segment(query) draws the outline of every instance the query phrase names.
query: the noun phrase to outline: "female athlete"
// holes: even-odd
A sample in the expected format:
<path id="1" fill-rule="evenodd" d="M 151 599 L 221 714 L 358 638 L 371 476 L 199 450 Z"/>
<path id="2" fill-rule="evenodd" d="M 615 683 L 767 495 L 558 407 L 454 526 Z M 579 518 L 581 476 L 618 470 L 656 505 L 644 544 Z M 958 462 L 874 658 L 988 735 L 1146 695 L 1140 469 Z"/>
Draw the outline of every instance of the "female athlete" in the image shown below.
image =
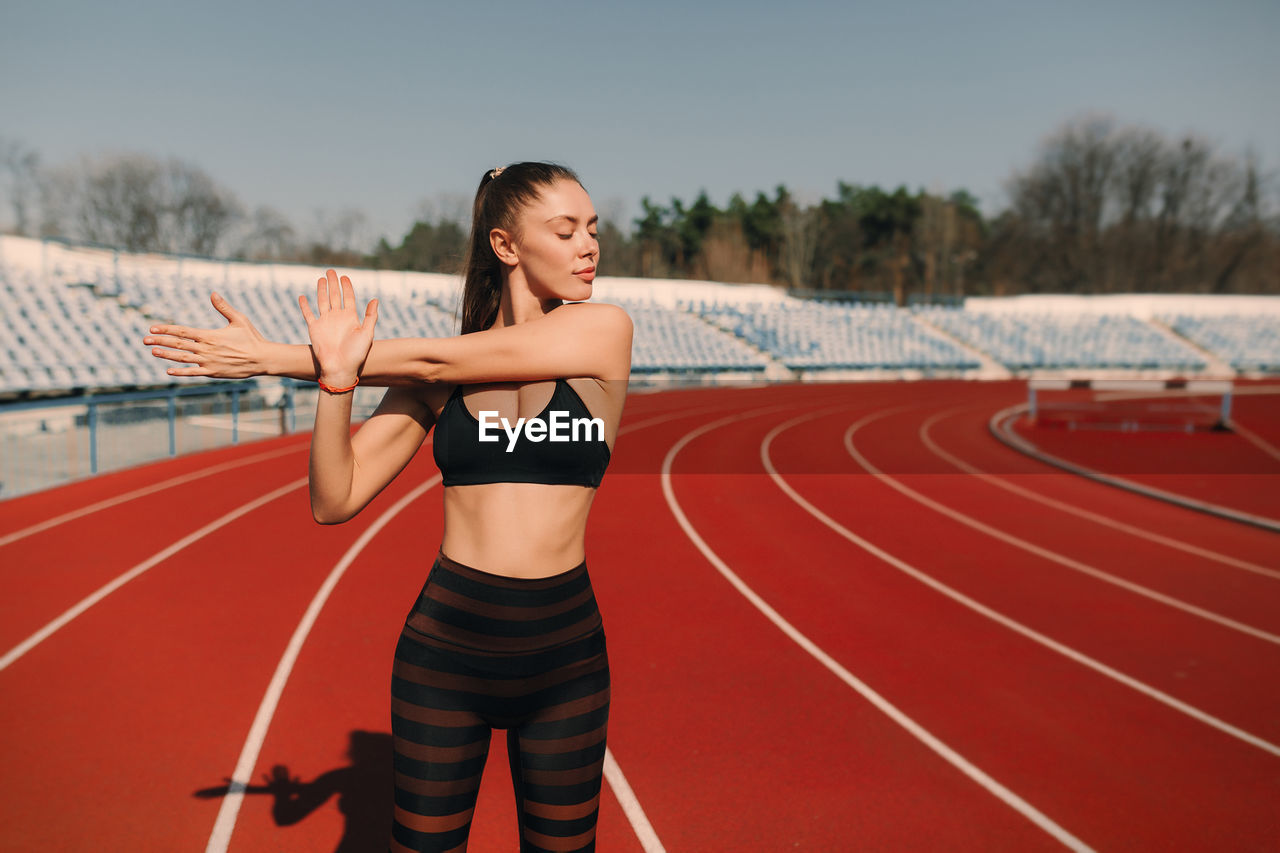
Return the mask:
<path id="1" fill-rule="evenodd" d="M 433 454 L 443 476 L 444 537 L 421 593 L 408 616 L 395 651 L 391 692 L 396 784 L 391 851 L 465 850 L 491 731 L 505 728 L 523 850 L 594 850 L 610 693 L 605 639 L 585 563 L 584 536 L 587 516 L 617 434 L 630 367 L 632 325 L 623 309 L 603 304 L 570 304 L 589 299 L 599 259 L 596 212 L 573 171 L 545 163 L 520 163 L 486 173 L 477 191 L 465 275 L 460 337 L 373 341 L 377 301 L 358 314 L 351 280 L 330 270 L 317 283 L 317 310 L 299 298 L 312 344 L 292 347 L 265 340 L 245 316 L 214 293 L 212 303 L 230 322 L 216 331 L 159 324 L 145 340 L 156 356 L 182 363 L 169 374 L 234 378 L 267 374 L 319 381 L 321 386 L 311 447 L 310 496 L 315 520 L 338 524 L 355 516 L 407 465 L 434 426 Z M 357 383 L 391 386 L 374 414 L 351 436 L 351 390 Z"/>

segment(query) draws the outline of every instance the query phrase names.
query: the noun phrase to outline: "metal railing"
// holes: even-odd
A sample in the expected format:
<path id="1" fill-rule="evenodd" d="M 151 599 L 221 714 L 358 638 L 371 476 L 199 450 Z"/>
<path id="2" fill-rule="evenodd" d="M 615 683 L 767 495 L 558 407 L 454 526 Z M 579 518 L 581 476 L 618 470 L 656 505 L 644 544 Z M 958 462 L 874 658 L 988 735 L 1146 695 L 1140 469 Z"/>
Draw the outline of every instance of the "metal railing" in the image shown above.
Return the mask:
<path id="1" fill-rule="evenodd" d="M 312 383 L 283 380 L 252 380 L 181 386 L 142 391 L 80 395 L 0 403 L 0 499 L 21 495 L 102 473 L 161 459 L 296 432 L 300 421 L 306 430 L 315 410 L 316 386 Z M 359 388 L 352 418 L 368 416 L 384 389 Z"/>

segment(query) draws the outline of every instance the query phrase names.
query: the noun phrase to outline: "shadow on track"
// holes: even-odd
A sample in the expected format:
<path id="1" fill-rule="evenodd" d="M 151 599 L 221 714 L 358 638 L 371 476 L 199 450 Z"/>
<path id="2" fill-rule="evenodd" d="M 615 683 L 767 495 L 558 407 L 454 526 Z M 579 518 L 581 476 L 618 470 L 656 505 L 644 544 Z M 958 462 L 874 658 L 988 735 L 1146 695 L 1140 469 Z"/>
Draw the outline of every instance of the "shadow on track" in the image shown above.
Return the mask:
<path id="1" fill-rule="evenodd" d="M 301 821 L 336 795 L 338 808 L 345 820 L 343 835 L 333 853 L 364 853 L 386 847 L 392 820 L 393 747 L 391 733 L 354 730 L 349 733 L 347 756 L 351 764 L 324 772 L 308 783 L 290 775 L 286 765 L 275 765 L 270 774 L 264 774 L 265 784 L 246 787 L 245 794 L 268 794 L 274 797 L 272 816 L 278 826 L 291 826 Z M 195 791 L 193 796 L 206 799 L 225 796 L 229 789 L 229 784 Z"/>

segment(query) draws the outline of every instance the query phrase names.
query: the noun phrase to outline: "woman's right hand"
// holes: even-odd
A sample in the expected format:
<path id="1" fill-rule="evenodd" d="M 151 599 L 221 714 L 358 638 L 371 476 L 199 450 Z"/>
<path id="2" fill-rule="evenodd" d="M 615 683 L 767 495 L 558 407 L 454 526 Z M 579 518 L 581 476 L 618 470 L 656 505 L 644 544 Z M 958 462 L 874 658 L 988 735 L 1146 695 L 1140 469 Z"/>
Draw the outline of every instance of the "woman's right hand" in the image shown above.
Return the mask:
<path id="1" fill-rule="evenodd" d="M 299 297 L 299 304 L 308 328 L 313 354 L 319 368 L 318 380 L 327 385 L 344 388 L 355 385 L 373 342 L 374 330 L 377 318 L 377 298 L 368 303 L 362 322 L 356 308 L 356 301 L 351 280 L 346 276 L 339 277 L 331 268 L 317 283 L 317 314 L 312 313 L 305 295 Z"/>
<path id="2" fill-rule="evenodd" d="M 184 326 L 163 324 L 151 326 L 151 335 L 145 336 L 142 343 L 155 346 L 152 351 L 154 356 L 176 362 L 186 366 L 168 368 L 167 374 L 178 376 L 203 376 L 221 378 L 245 378 L 264 374 L 268 371 L 265 363 L 266 351 L 270 344 L 243 313 L 236 310 L 219 294 L 211 293 L 211 302 L 214 308 L 228 320 L 228 325 L 221 329 L 198 329 Z"/>

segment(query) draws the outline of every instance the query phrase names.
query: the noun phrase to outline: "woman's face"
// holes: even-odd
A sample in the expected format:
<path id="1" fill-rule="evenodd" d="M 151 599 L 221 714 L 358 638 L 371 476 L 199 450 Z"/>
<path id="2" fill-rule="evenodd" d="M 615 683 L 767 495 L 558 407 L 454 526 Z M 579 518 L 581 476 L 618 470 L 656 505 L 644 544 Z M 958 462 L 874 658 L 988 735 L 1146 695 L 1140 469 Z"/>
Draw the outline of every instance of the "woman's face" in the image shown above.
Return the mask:
<path id="1" fill-rule="evenodd" d="M 534 295 L 541 299 L 561 299 L 567 301 L 582 301 L 590 298 L 599 256 L 597 233 L 598 218 L 587 192 L 574 180 L 561 180 L 543 189 L 538 199 L 526 206 L 520 215 L 518 229 L 514 242 L 518 253 L 518 262 Z"/>

